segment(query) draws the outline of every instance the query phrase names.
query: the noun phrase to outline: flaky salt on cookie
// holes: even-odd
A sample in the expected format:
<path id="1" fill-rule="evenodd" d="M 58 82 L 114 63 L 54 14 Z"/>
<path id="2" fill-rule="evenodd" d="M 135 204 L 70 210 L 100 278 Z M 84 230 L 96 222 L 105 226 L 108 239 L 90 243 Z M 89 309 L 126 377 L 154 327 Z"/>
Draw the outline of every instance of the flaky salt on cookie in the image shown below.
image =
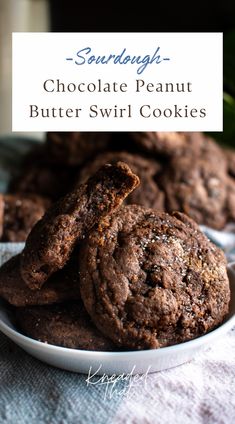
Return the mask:
<path id="1" fill-rule="evenodd" d="M 114 343 L 121 347 L 133 349 L 141 349 L 158 348 L 183 342 L 202 335 L 211 330 L 221 323 L 228 312 L 230 296 L 229 282 L 226 270 L 226 260 L 223 252 L 207 239 L 201 232 L 196 223 L 185 215 L 179 212 L 170 214 L 134 205 L 121 207 L 116 213 L 105 218 L 97 229 L 93 229 L 80 248 L 80 287 L 82 300 L 93 321 L 101 332 L 112 339 Z"/>

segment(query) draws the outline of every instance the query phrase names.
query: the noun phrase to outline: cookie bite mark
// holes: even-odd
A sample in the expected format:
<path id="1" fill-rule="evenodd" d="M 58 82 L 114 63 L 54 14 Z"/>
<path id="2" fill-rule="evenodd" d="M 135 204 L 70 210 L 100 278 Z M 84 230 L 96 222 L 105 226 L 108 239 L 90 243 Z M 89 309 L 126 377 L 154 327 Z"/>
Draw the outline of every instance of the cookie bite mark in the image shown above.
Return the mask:
<path id="1" fill-rule="evenodd" d="M 85 164 L 81 169 L 79 175 L 79 180 L 82 184 L 86 179 L 100 168 L 100 167 L 106 163 L 110 163 L 114 164 L 120 161 L 125 162 L 131 169 L 134 173 L 138 175 L 140 179 L 140 186 L 128 196 L 125 201 L 126 204 L 138 204 L 143 206 L 155 208 L 159 210 L 164 210 L 164 193 L 160 190 L 156 180 L 157 175 L 162 171 L 162 165 L 157 160 L 151 159 L 137 154 L 131 153 L 125 151 L 117 152 L 108 151 L 98 155 L 91 161 Z"/>
<path id="2" fill-rule="evenodd" d="M 26 241 L 26 245 L 21 257 L 21 275 L 27 285 L 33 290 L 41 287 L 50 276 L 59 269 L 63 268 L 76 244 L 80 241 L 93 226 L 99 223 L 100 219 L 112 212 L 119 207 L 127 195 L 139 185 L 139 179 L 130 169 L 125 163 L 119 162 L 114 165 L 107 164 L 100 168 L 95 175 L 90 178 L 87 182 L 77 187 L 67 195 L 52 206 L 41 220 L 33 228 Z"/>
<path id="3" fill-rule="evenodd" d="M 219 325 L 227 314 L 230 296 L 229 283 L 226 271 L 226 262 L 223 252 L 211 243 L 200 231 L 196 223 L 182 213 L 169 214 L 138 206 L 130 205 L 121 208 L 115 213 L 105 218 L 96 229 L 92 230 L 80 247 L 80 282 L 81 296 L 85 306 L 93 321 L 102 333 L 108 336 L 120 347 L 132 349 L 145 349 L 162 347 L 186 341 L 199 336 Z"/>
<path id="4" fill-rule="evenodd" d="M 9 260 L 0 267 L 0 296 L 12 305 L 19 307 L 35 305 L 44 305 L 63 302 L 69 300 L 73 300 L 80 299 L 80 292 L 77 261 L 72 260 L 66 265 L 64 269 L 54 274 L 40 290 L 32 291 L 25 283 L 20 274 L 20 255 L 17 255 Z"/>

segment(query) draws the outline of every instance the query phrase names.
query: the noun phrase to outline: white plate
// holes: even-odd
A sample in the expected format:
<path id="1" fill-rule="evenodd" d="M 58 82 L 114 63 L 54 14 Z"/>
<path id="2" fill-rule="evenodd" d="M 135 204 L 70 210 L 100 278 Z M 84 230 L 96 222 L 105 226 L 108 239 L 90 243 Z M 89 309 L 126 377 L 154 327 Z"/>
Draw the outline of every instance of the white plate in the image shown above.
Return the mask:
<path id="1" fill-rule="evenodd" d="M 70 349 L 47 344 L 34 340 L 23 335 L 17 331 L 15 327 L 9 311 L 5 304 L 0 304 L 0 330 L 24 350 L 33 356 L 42 361 L 56 367 L 75 372 L 88 374 L 90 369 L 92 374 L 98 371 L 96 375 L 101 375 L 105 374 L 110 375 L 114 374 L 119 375 L 124 373 L 141 374 L 149 371 L 149 373 L 171 368 L 184 363 L 194 358 L 196 354 L 206 347 L 213 344 L 213 341 L 225 333 L 235 325 L 235 263 L 229 265 L 228 269 L 230 281 L 232 296 L 229 315 L 224 323 L 219 327 L 213 331 L 197 339 L 176 345 L 155 350 L 120 352 L 98 352 Z"/>

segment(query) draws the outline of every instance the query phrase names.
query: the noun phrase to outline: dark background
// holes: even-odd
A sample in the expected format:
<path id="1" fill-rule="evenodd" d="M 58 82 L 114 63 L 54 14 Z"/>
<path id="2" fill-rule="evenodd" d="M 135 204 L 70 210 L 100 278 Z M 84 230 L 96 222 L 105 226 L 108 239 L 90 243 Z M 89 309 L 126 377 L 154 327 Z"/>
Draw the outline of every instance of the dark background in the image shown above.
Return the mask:
<path id="1" fill-rule="evenodd" d="M 163 0 L 159 2 L 152 0 L 135 3 L 126 1 L 119 1 L 115 3 L 110 1 L 92 3 L 88 1 L 68 0 L 50 0 L 51 26 L 51 30 L 55 32 L 172 32 L 224 32 L 224 132 L 211 134 L 221 142 L 235 147 L 235 0 L 207 1 L 171 1 Z M 199 67 L 200 65 L 200 52 L 195 52 L 199 58 Z"/>
<path id="2" fill-rule="evenodd" d="M 227 31 L 235 25 L 235 0 L 207 1 L 209 0 L 197 1 L 190 0 L 186 2 L 178 0 L 171 1 L 167 0 L 156 1 L 156 0 L 137 2 L 119 1 L 115 2 L 111 1 L 105 1 L 93 3 L 89 1 L 67 0 L 51 0 L 52 31 L 78 32 L 79 31 L 107 31 L 122 32 L 135 31 L 139 32 L 143 31 L 164 32 L 177 31 L 187 32 L 201 31 L 205 32 L 216 31 Z"/>

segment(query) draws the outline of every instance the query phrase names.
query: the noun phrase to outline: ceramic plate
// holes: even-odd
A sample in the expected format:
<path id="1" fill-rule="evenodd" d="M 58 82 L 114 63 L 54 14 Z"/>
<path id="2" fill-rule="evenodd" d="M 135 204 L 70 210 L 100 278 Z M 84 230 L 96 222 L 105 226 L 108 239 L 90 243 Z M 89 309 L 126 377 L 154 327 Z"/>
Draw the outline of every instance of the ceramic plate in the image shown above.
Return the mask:
<path id="1" fill-rule="evenodd" d="M 202 350 L 210 345 L 235 325 L 235 263 L 231 263 L 228 267 L 232 296 L 229 315 L 224 323 L 219 327 L 213 331 L 199 338 L 183 343 L 177 345 L 154 350 L 119 352 L 98 352 L 70 349 L 47 344 L 32 339 L 25 336 L 18 332 L 14 325 L 14 321 L 5 303 L 0 303 L 0 330 L 14 342 L 31 355 L 48 364 L 70 371 L 88 374 L 90 369 L 98 375 L 109 374 L 107 375 L 128 373 L 139 374 L 149 372 L 149 373 L 171 368 L 184 363 L 192 359 Z"/>

